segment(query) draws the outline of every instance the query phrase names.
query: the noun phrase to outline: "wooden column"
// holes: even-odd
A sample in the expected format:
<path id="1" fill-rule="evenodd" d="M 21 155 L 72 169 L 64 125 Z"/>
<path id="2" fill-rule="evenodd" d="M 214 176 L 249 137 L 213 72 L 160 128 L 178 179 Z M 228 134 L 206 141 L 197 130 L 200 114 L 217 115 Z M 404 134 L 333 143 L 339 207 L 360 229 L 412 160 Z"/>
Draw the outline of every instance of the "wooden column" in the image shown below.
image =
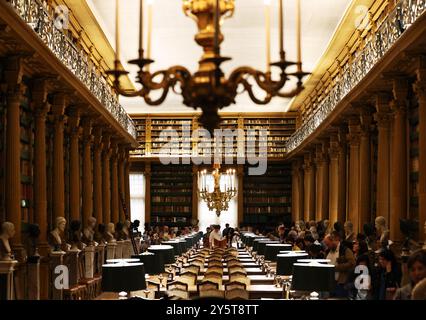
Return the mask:
<path id="1" fill-rule="evenodd" d="M 424 230 L 424 226 L 426 222 L 426 60 L 424 57 L 420 62 L 417 72 L 417 81 L 414 86 L 415 93 L 416 93 L 419 105 L 419 141 L 418 139 L 419 147 L 419 205 L 419 239 L 426 243 L 426 236 Z"/>
<path id="2" fill-rule="evenodd" d="M 118 178 L 118 146 L 116 141 L 113 141 L 112 145 L 111 168 L 111 210 L 112 222 L 116 223 L 120 222 L 119 211 L 119 201 Z"/>
<path id="3" fill-rule="evenodd" d="M 339 183 L 339 145 L 338 136 L 334 133 L 330 138 L 329 156 L 330 160 L 329 165 L 329 223 L 332 225 L 339 220 L 339 207 L 338 209 L 339 191 L 340 186 Z"/>
<path id="4" fill-rule="evenodd" d="M 292 161 L 292 202 L 291 200 L 292 206 L 292 221 L 296 221 L 300 220 L 299 215 L 299 199 L 300 197 L 299 192 L 299 188 L 298 173 L 299 169 L 297 160 Z"/>
<path id="5" fill-rule="evenodd" d="M 376 96 L 376 113 L 374 114 L 374 118 L 377 123 L 378 135 L 377 176 L 376 178 L 377 182 L 376 199 L 377 197 L 376 210 L 376 216 L 383 216 L 389 223 L 390 215 L 390 128 L 391 118 L 389 104 L 389 96 L 385 93 L 381 93 Z"/>
<path id="6" fill-rule="evenodd" d="M 391 205 L 390 232 L 390 236 L 392 240 L 402 240 L 403 237 L 400 230 L 400 218 L 407 218 L 408 206 L 408 199 L 407 192 L 408 188 L 407 147 L 407 115 L 408 79 L 400 79 L 394 80 L 393 87 L 393 94 L 394 98 L 390 105 L 393 112 L 392 156 L 391 177 Z"/>
<path id="7" fill-rule="evenodd" d="M 110 142 L 110 134 L 104 132 L 103 141 L 103 146 L 102 169 L 102 196 L 103 200 L 102 204 L 103 220 L 104 224 L 106 225 L 111 222 L 112 217 L 111 216 L 111 194 L 110 171 L 110 159 L 111 155 Z"/>
<path id="8" fill-rule="evenodd" d="M 360 147 L 360 181 L 359 179 L 360 187 L 359 194 L 360 198 L 359 203 L 360 207 L 359 224 L 359 231 L 363 231 L 364 224 L 371 222 L 371 163 L 371 144 L 370 137 L 372 122 L 372 110 L 370 106 L 364 106 L 360 111 L 361 128 Z"/>
<path id="9" fill-rule="evenodd" d="M 194 221 L 198 221 L 198 172 L 199 168 L 198 165 L 193 165 L 192 170 L 193 185 L 192 198 L 192 218 Z"/>
<path id="10" fill-rule="evenodd" d="M 317 190 L 316 195 L 317 199 L 316 206 L 315 220 L 318 221 L 328 218 L 328 210 L 329 212 L 328 203 L 329 202 L 328 195 L 328 189 L 329 185 L 328 180 L 328 158 L 325 151 L 329 148 L 326 142 L 322 141 L 321 143 L 317 145 L 316 154 L 317 176 Z"/>
<path id="11" fill-rule="evenodd" d="M 359 230 L 359 190 L 360 186 L 359 181 L 360 166 L 359 159 L 360 135 L 360 126 L 359 117 L 354 116 L 349 119 L 349 130 L 348 139 L 350 151 L 349 152 L 349 186 L 348 193 L 349 191 L 348 214 L 349 220 L 353 223 L 354 231 L 357 234 Z"/>
<path id="12" fill-rule="evenodd" d="M 304 188 L 304 174 L 303 163 L 303 159 L 299 159 L 298 162 L 298 185 L 299 193 L 298 191 L 299 197 L 298 201 L 299 203 L 299 210 L 297 215 L 299 220 L 302 220 L 304 217 L 304 203 L 305 199 Z"/>
<path id="13" fill-rule="evenodd" d="M 339 147 L 338 152 L 338 222 L 344 223 L 346 219 L 347 215 L 347 153 L 347 142 L 346 138 L 348 129 L 346 124 L 339 127 L 338 134 Z"/>
<path id="14" fill-rule="evenodd" d="M 126 219 L 123 205 L 126 206 L 125 193 L 124 169 L 126 156 L 125 153 L 125 146 L 121 145 L 119 147 L 118 162 L 117 166 L 118 174 L 118 183 L 119 205 L 119 219 L 124 222 Z M 130 220 L 130 215 L 129 218 Z"/>
<path id="15" fill-rule="evenodd" d="M 21 154 L 20 129 L 20 104 L 24 87 L 21 81 L 23 69 L 20 58 L 12 58 L 7 60 L 7 68 L 5 71 L 5 78 L 7 82 L 7 100 L 6 105 L 7 113 L 6 124 L 5 171 L 5 189 L 6 219 L 14 224 L 15 228 L 15 235 L 11 240 L 12 249 L 15 254 L 17 260 L 23 261 L 24 257 L 24 252 L 22 244 L 21 224 L 22 220 L 21 213 L 21 173 L 20 158 Z"/>
<path id="16" fill-rule="evenodd" d="M 145 165 L 145 216 L 145 223 L 150 223 L 151 221 L 151 165 L 148 161 Z"/>
<path id="17" fill-rule="evenodd" d="M 129 216 L 131 216 L 130 194 L 130 160 L 129 151 L 128 147 L 125 151 L 125 158 L 124 173 L 125 193 L 125 198 L 127 209 Z"/>
<path id="18" fill-rule="evenodd" d="M 304 194 L 305 198 L 304 209 L 304 220 L 307 222 L 315 219 L 315 178 L 315 169 L 313 161 L 313 157 L 312 152 L 305 154 L 304 163 L 304 175 L 305 179 L 304 183 L 305 187 Z"/>
<path id="19" fill-rule="evenodd" d="M 83 227 L 87 227 L 88 219 L 93 216 L 93 185 L 92 162 L 92 155 L 91 148 L 93 140 L 92 131 L 92 119 L 87 116 L 82 119 L 83 135 L 83 153 L 82 176 L 82 205 Z M 100 171 L 100 163 L 98 169 Z M 96 221 L 99 223 L 99 220 Z"/>
<path id="20" fill-rule="evenodd" d="M 99 224 L 105 223 L 103 213 L 103 200 L 102 190 L 103 186 L 102 181 L 102 165 L 103 167 L 102 158 L 103 143 L 102 134 L 102 127 L 95 127 L 93 130 L 94 144 L 93 167 L 93 208 L 94 216 Z"/>
<path id="21" fill-rule="evenodd" d="M 67 102 L 65 95 L 61 93 L 55 95 L 52 107 L 52 111 L 54 116 L 54 126 L 53 149 L 53 209 L 54 217 L 64 217 L 65 211 L 65 192 L 64 169 L 64 113 Z"/>
<path id="22" fill-rule="evenodd" d="M 71 220 L 77 220 L 81 221 L 80 210 L 80 159 L 79 146 L 80 124 L 80 111 L 77 107 L 73 106 L 69 108 L 68 124 L 70 135 L 70 170 L 69 174 L 70 186 L 69 194 L 70 200 L 70 214 Z"/>

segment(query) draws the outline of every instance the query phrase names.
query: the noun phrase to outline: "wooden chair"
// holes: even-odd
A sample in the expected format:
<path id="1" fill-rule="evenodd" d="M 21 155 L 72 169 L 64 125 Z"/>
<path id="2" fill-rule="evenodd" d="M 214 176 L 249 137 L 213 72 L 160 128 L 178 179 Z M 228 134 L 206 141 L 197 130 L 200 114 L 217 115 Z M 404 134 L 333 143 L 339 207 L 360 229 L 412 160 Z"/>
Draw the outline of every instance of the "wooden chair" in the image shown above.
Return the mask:
<path id="1" fill-rule="evenodd" d="M 243 289 L 233 289 L 231 290 L 226 290 L 225 293 L 225 299 L 230 300 L 249 300 L 249 293 L 247 290 Z"/>
<path id="2" fill-rule="evenodd" d="M 183 268 L 181 273 L 187 272 L 188 271 L 194 273 L 198 275 L 200 272 L 201 267 L 199 265 L 191 264 L 187 267 L 185 267 Z"/>
<path id="3" fill-rule="evenodd" d="M 213 252 L 217 253 L 221 253 L 222 255 L 226 252 L 225 251 L 226 246 L 225 247 L 217 246 L 216 245 L 214 249 L 213 247 Z M 221 244 L 225 243 L 225 245 L 226 245 L 226 241 L 225 239 L 223 240 L 216 240 L 216 238 L 214 243 L 217 244 L 215 243 Z"/>
<path id="4" fill-rule="evenodd" d="M 220 276 L 219 274 L 215 272 L 213 273 L 212 273 L 205 275 L 203 280 L 205 281 L 209 281 L 214 282 L 218 284 L 218 286 L 222 286 L 222 282 L 223 278 L 221 274 Z"/>
<path id="5" fill-rule="evenodd" d="M 213 254 L 209 256 L 208 260 L 211 261 L 221 261 L 223 260 L 223 256 L 220 254 Z"/>
<path id="6" fill-rule="evenodd" d="M 188 291 L 188 285 L 187 283 L 176 280 L 167 284 L 167 290 L 177 290 Z"/>
<path id="7" fill-rule="evenodd" d="M 198 291 L 199 292 L 207 290 L 218 290 L 219 288 L 219 284 L 216 282 L 215 282 L 208 280 L 204 280 L 196 286 Z"/>
<path id="8" fill-rule="evenodd" d="M 224 291 L 220 290 L 205 290 L 199 292 L 199 297 L 202 298 L 216 298 L 223 299 L 225 298 L 225 294 Z"/>
<path id="9" fill-rule="evenodd" d="M 231 274 L 236 272 L 240 272 L 246 274 L 247 274 L 247 272 L 244 267 L 238 266 L 230 266 L 232 267 L 228 267 L 228 274 Z"/>
<path id="10" fill-rule="evenodd" d="M 223 269 L 223 263 L 218 261 L 209 261 L 208 266 L 208 268 L 215 267 L 217 267 Z"/>
<path id="11" fill-rule="evenodd" d="M 229 280 L 229 284 L 230 283 L 236 282 L 241 283 L 246 285 L 246 288 L 250 286 L 250 278 L 249 278 L 245 275 L 240 275 L 234 276 L 236 275 L 231 275 Z"/>
<path id="12" fill-rule="evenodd" d="M 246 290 L 247 288 L 247 287 L 246 283 L 234 280 L 234 281 L 229 282 L 225 284 L 225 289 L 226 291 L 236 289 L 241 289 Z"/>
<path id="13" fill-rule="evenodd" d="M 197 276 L 199 275 L 192 272 L 188 271 L 180 274 L 177 278 L 180 281 L 187 283 L 190 285 L 195 285 L 197 281 Z"/>
<path id="14" fill-rule="evenodd" d="M 208 268 L 205 273 L 205 276 L 210 275 L 216 275 L 222 277 L 223 275 L 223 268 L 213 267 L 209 268 Z"/>
<path id="15" fill-rule="evenodd" d="M 227 264 L 228 268 L 235 266 L 238 266 L 243 267 L 242 263 L 238 260 L 230 260 L 226 262 L 228 263 Z"/>
<path id="16" fill-rule="evenodd" d="M 175 289 L 173 290 L 167 291 L 167 293 L 170 299 L 173 300 L 188 300 L 189 298 L 189 293 L 190 292 L 181 290 Z"/>

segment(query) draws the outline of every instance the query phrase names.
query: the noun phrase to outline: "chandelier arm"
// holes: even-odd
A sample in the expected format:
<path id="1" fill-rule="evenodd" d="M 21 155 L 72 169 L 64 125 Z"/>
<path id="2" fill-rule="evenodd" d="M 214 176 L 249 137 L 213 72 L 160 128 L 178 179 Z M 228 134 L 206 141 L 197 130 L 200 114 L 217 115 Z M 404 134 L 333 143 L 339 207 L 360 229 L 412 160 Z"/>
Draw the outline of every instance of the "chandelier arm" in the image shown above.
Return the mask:
<path id="1" fill-rule="evenodd" d="M 148 105 L 153 106 L 157 106 L 163 103 L 167 96 L 169 91 L 169 86 L 166 86 L 163 90 L 160 97 L 156 100 L 152 100 L 150 96 L 149 95 L 151 91 L 147 91 L 143 96 L 144 100 Z"/>
<path id="2" fill-rule="evenodd" d="M 281 73 L 279 81 L 272 81 L 270 75 L 264 73 L 258 70 L 256 70 L 250 67 L 244 66 L 246 67 L 241 67 L 234 70 L 231 74 L 229 78 L 231 83 L 233 81 L 236 83 L 241 83 L 242 79 L 248 80 L 245 78 L 251 77 L 255 80 L 256 84 L 264 91 L 274 96 L 276 95 L 277 91 L 284 87 L 287 80 L 287 76 L 284 71 Z"/>
<path id="3" fill-rule="evenodd" d="M 247 80 L 244 79 L 239 83 L 242 84 L 249 95 L 249 96 L 253 102 L 259 105 L 265 105 L 269 103 L 272 99 L 273 96 L 268 92 L 266 92 L 266 95 L 264 99 L 262 100 L 258 99 L 255 95 L 252 89 L 252 85 L 249 84 Z"/>
<path id="4" fill-rule="evenodd" d="M 304 90 L 304 87 L 299 85 L 296 88 L 288 92 L 278 92 L 277 95 L 279 97 L 287 98 L 291 98 L 297 95 Z"/>

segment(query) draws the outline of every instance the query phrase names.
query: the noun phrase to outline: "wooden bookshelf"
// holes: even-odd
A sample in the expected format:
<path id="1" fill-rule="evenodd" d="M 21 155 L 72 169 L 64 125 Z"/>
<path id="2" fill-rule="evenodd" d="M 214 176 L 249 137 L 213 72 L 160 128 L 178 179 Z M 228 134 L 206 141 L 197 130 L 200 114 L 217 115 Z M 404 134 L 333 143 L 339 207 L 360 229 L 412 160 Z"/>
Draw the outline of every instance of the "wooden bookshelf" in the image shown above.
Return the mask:
<path id="1" fill-rule="evenodd" d="M 266 174 L 261 176 L 252 176 L 248 174 L 247 166 L 244 171 L 243 196 L 243 224 L 250 225 L 274 226 L 291 220 L 291 164 L 269 164 Z"/>
<path id="2" fill-rule="evenodd" d="M 207 157 L 211 156 L 217 143 L 210 137 L 205 137 L 199 130 L 199 135 L 193 135 L 194 131 L 201 128 L 198 124 L 198 115 L 160 115 L 156 116 L 138 115 L 132 115 L 133 120 L 135 121 L 140 148 L 132 152 L 131 157 L 136 158 L 158 157 L 163 150 L 163 155 L 176 156 L 194 156 Z M 286 152 L 285 143 L 296 128 L 296 113 L 283 114 L 250 114 L 246 115 L 236 114 L 224 115 L 220 126 L 221 130 L 233 130 L 236 134 L 236 129 L 242 129 L 246 133 L 245 137 L 235 135 L 228 143 L 232 145 L 232 149 L 224 148 L 223 156 L 233 157 L 244 156 L 249 141 L 254 141 L 255 156 L 259 156 L 260 147 L 266 149 L 266 154 L 260 154 L 271 159 L 284 159 Z M 258 130 L 265 130 L 266 136 L 261 138 Z M 255 133 L 254 137 L 249 135 L 250 131 Z M 166 143 L 170 143 L 165 150 Z"/>
<path id="3" fill-rule="evenodd" d="M 151 207 L 151 225 L 185 226 L 191 224 L 192 215 L 193 179 L 192 166 L 188 165 L 172 165 L 152 164 L 151 168 L 150 185 L 150 195 Z"/>
<path id="4" fill-rule="evenodd" d="M 6 221 L 5 212 L 5 188 L 4 184 L 5 174 L 5 150 L 6 128 L 6 100 L 5 93 L 0 92 L 0 221 Z M 0 78 L 2 75 L 3 67 L 0 63 Z"/>

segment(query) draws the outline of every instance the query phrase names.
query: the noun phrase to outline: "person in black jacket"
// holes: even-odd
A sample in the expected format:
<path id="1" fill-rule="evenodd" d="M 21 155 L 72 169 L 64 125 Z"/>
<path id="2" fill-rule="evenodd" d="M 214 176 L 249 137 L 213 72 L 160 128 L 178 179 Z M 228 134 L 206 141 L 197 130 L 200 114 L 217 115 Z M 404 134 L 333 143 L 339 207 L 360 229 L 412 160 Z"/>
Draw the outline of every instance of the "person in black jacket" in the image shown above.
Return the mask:
<path id="1" fill-rule="evenodd" d="M 396 291 L 400 286 L 402 275 L 401 265 L 397 262 L 394 253 L 388 249 L 383 249 L 379 254 L 379 260 L 375 286 L 375 298 L 379 300 L 392 300 Z"/>

